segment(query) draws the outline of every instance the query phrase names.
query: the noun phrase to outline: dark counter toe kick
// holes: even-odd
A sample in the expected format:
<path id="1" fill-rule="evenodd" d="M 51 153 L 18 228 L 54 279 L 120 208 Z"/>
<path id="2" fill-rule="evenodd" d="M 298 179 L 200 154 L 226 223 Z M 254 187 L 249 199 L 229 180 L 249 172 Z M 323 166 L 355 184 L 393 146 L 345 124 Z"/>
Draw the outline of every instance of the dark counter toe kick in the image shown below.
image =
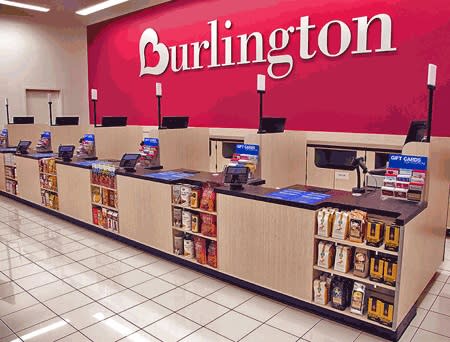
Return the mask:
<path id="1" fill-rule="evenodd" d="M 417 309 L 417 303 L 411 308 L 403 320 L 395 331 L 390 329 L 381 327 L 337 312 L 328 310 L 312 304 L 284 294 L 265 288 L 207 267 L 184 260 L 170 253 L 167 253 L 114 233 L 85 222 L 44 207 L 5 192 L 1 191 L 0 194 L 6 197 L 10 198 L 51 215 L 65 220 L 69 222 L 129 245 L 183 266 L 241 287 L 284 303 L 329 319 L 378 336 L 394 341 L 398 341 L 415 316 Z M 227 189 L 221 188 L 218 192 L 227 193 Z M 256 188 L 254 191 L 264 193 L 265 190 Z M 241 197 L 246 197 L 243 193 Z"/>

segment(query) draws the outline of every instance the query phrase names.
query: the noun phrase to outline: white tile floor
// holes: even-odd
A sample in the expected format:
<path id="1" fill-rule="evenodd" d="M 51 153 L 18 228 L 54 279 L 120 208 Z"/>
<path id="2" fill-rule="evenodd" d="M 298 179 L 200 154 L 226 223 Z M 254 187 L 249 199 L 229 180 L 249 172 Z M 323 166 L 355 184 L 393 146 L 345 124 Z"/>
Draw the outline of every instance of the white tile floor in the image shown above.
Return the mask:
<path id="1" fill-rule="evenodd" d="M 256 341 L 356 341 L 360 342 L 383 341 L 379 338 L 285 305 L 172 263 L 13 201 L 0 196 L 0 238 L 0 342 L 13 341 L 135 341 Z M 400 341 L 450 341 L 450 242 L 449 238 L 446 258 L 435 278 L 424 293 L 416 316 Z"/>

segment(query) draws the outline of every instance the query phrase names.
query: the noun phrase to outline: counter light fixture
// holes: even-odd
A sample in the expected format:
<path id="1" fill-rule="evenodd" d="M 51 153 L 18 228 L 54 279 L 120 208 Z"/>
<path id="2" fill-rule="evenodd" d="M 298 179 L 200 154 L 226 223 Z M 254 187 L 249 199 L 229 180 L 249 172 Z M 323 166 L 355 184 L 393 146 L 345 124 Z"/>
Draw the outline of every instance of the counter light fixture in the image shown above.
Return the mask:
<path id="1" fill-rule="evenodd" d="M 76 11 L 76 14 L 85 16 L 105 9 L 113 6 L 129 1 L 127 0 L 109 0 L 102 2 L 92 6 L 87 7 L 78 11 Z"/>
<path id="2" fill-rule="evenodd" d="M 15 7 L 27 9 L 36 11 L 45 12 L 49 12 L 50 10 L 49 8 L 33 5 L 18 2 L 6 0 L 0 0 L 0 5 L 3 5 Z"/>

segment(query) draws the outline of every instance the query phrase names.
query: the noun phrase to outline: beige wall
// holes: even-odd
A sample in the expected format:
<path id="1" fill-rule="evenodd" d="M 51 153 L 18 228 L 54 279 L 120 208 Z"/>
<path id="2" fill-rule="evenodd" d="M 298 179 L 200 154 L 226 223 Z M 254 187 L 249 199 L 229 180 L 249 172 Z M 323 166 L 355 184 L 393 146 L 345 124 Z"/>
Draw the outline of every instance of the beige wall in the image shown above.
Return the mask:
<path id="1" fill-rule="evenodd" d="M 1 44 L 0 53 L 0 126 L 4 126 L 6 119 L 4 101 L 5 96 L 9 99 L 11 117 L 33 113 L 27 113 L 26 89 L 39 89 L 60 90 L 61 94 L 60 110 L 63 115 L 79 115 L 82 123 L 87 124 L 88 116 L 88 88 L 86 27 L 80 24 L 61 23 L 50 17 L 37 17 L 0 14 L 0 40 Z M 36 123 L 48 123 L 48 112 L 36 114 Z"/>

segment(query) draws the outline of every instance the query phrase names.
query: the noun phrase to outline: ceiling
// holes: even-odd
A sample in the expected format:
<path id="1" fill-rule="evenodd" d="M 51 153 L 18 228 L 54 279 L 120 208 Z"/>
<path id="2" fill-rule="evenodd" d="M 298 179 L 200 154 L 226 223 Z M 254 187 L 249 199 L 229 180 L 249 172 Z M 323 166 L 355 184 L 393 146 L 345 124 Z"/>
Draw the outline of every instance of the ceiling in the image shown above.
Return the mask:
<path id="1" fill-rule="evenodd" d="M 84 25 L 88 25 L 99 22 L 119 16 L 145 8 L 151 7 L 172 0 L 130 0 L 126 2 L 87 16 L 81 16 L 74 13 L 78 10 L 101 2 L 104 0 L 14 0 L 16 1 L 23 2 L 28 4 L 37 5 L 50 8 L 50 12 L 44 13 L 7 6 L 0 5 L 0 15 L 27 17 L 31 17 L 36 20 L 54 23 L 67 24 L 73 24 L 78 23 Z"/>

